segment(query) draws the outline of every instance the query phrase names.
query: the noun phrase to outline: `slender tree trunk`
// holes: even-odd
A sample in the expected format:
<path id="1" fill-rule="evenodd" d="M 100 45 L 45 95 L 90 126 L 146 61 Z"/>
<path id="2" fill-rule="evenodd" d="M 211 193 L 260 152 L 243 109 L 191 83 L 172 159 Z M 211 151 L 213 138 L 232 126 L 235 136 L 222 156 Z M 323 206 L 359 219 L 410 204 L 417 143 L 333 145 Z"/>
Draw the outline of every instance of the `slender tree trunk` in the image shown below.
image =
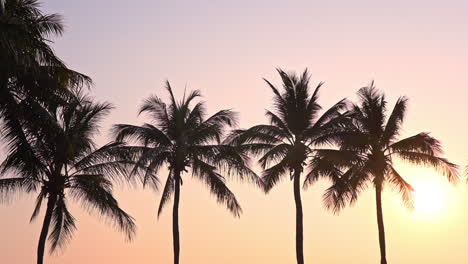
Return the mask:
<path id="1" fill-rule="evenodd" d="M 303 249 L 303 213 L 301 197 L 300 188 L 300 171 L 295 170 L 294 175 L 294 194 L 296 209 L 296 253 L 297 263 L 300 264 L 304 264 Z"/>
<path id="2" fill-rule="evenodd" d="M 49 228 L 51 221 L 54 208 L 57 200 L 57 196 L 55 195 L 50 195 L 48 199 L 46 211 L 39 240 L 37 251 L 37 264 L 43 264 L 43 259 L 44 255 L 45 245 L 48 233 Z"/>
<path id="3" fill-rule="evenodd" d="M 381 197 L 382 191 L 382 186 L 381 184 L 377 184 L 376 189 L 376 202 L 377 214 L 377 218 L 379 237 L 379 241 L 381 257 L 381 264 L 387 264 L 386 255 L 385 235 L 383 218 L 382 201 Z"/>
<path id="4" fill-rule="evenodd" d="M 174 260 L 174 264 L 179 264 L 180 244 L 178 219 L 179 217 L 178 212 L 179 208 L 180 192 L 180 172 L 176 172 L 174 176 L 175 178 L 175 187 L 174 194 L 173 215 L 173 240 Z"/>

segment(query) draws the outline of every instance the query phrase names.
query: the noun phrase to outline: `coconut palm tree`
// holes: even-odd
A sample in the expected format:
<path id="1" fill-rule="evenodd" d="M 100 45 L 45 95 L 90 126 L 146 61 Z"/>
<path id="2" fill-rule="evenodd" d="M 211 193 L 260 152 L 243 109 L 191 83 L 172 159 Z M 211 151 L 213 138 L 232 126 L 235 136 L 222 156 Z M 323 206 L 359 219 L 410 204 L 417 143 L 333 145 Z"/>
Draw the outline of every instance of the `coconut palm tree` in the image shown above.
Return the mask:
<path id="1" fill-rule="evenodd" d="M 35 0 L 0 0 L 0 57 L 1 59 L 17 65 L 24 65 L 33 66 L 34 64 L 41 63 L 49 65 L 63 65 L 61 61 L 57 58 L 49 44 L 52 37 L 60 36 L 64 29 L 61 16 L 57 14 L 43 14 L 41 10 L 39 1 Z M 6 65 L 2 64 L 2 67 L 10 67 L 13 65 Z"/>
<path id="2" fill-rule="evenodd" d="M 382 203 L 382 193 L 385 183 L 398 190 L 407 206 L 412 207 L 412 187 L 398 172 L 394 166 L 394 159 L 398 158 L 413 164 L 429 166 L 435 168 L 448 177 L 448 181 L 456 181 L 458 177 L 457 166 L 441 156 L 442 152 L 441 142 L 424 132 L 404 139 L 398 139 L 406 112 L 408 99 L 404 96 L 398 99 L 391 113 L 387 119 L 387 102 L 383 93 L 382 93 L 372 85 L 362 88 L 358 92 L 359 104 L 351 106 L 349 124 L 343 131 L 335 134 L 332 140 L 339 146 L 339 150 L 320 151 L 313 162 L 315 170 L 307 177 L 306 182 L 313 181 L 320 176 L 326 176 L 334 179 L 333 185 L 325 192 L 324 201 L 327 207 L 335 212 L 341 210 L 346 204 L 355 202 L 361 192 L 371 183 L 375 187 L 376 198 L 377 218 L 381 259 L 381 264 L 387 264 Z"/>
<path id="3" fill-rule="evenodd" d="M 19 110 L 31 121 L 34 115 L 36 122 L 28 122 L 21 127 L 22 131 L 13 133 L 25 135 L 25 141 L 28 145 L 15 145 L 15 141 L 8 142 L 8 155 L 0 166 L 0 198 L 7 199 L 13 194 L 19 192 L 39 192 L 31 221 L 37 217 L 44 201 L 47 201 L 45 214 L 39 239 L 37 251 L 37 263 L 42 264 L 47 236 L 49 237 L 51 252 L 69 242 L 75 230 L 75 219 L 70 212 L 67 205 L 70 200 L 80 203 L 85 208 L 107 218 L 118 229 L 126 234 L 127 239 L 131 239 L 135 231 L 135 226 L 132 218 L 120 208 L 112 193 L 112 185 L 111 180 L 122 174 L 126 174 L 126 163 L 113 154 L 115 148 L 120 145 L 114 142 L 97 149 L 92 137 L 98 132 L 98 123 L 109 111 L 112 107 L 107 103 L 93 103 L 91 99 L 77 92 L 76 97 L 67 104 L 63 105 L 43 107 L 39 104 L 29 104 L 23 101 Z"/>
<path id="4" fill-rule="evenodd" d="M 90 85 L 90 78 L 68 69 L 64 63 L 56 56 L 49 44 L 52 43 L 52 38 L 63 35 L 63 24 L 61 16 L 57 14 L 43 14 L 40 8 L 40 3 L 36 0 L 0 0 L 0 62 L 0 92 L 5 92 L 11 90 L 16 90 L 15 96 L 19 96 L 22 94 L 33 92 L 36 97 L 47 93 L 43 91 L 59 87 L 63 89 L 85 83 Z M 40 89 L 40 91 L 34 91 L 34 89 Z"/>
<path id="5" fill-rule="evenodd" d="M 230 110 L 221 110 L 210 117 L 206 118 L 205 104 L 201 101 L 192 106 L 193 101 L 200 96 L 200 92 L 196 90 L 191 92 L 180 101 L 176 101 L 170 84 L 166 81 L 166 88 L 170 96 L 169 105 L 165 104 L 162 99 L 156 96 L 152 96 L 145 100 L 140 110 L 140 114 L 145 113 L 151 117 L 151 123 L 146 123 L 140 126 L 120 124 L 114 126 L 114 133 L 118 142 L 136 142 L 133 146 L 128 145 L 122 148 L 125 153 L 132 153 L 132 162 L 139 166 L 131 172 L 133 176 L 140 175 L 143 184 L 156 182 L 158 178 L 156 175 L 163 166 L 167 166 L 169 173 L 163 191 L 158 211 L 158 218 L 168 201 L 174 196 L 172 217 L 173 231 L 174 263 L 179 264 L 180 243 L 179 238 L 179 204 L 184 172 L 191 170 L 192 176 L 206 184 L 219 203 L 225 205 L 234 216 L 238 217 L 241 212 L 241 208 L 235 196 L 225 184 L 225 179 L 219 171 L 225 172 L 227 176 L 236 175 L 241 179 L 249 180 L 259 185 L 260 181 L 256 174 L 248 168 L 248 157 L 236 148 L 222 143 L 225 130 L 236 123 L 235 113 Z M 147 168 L 142 173 L 138 173 L 143 166 Z"/>
<path id="6" fill-rule="evenodd" d="M 65 97 L 69 97 L 69 88 L 78 87 L 91 84 L 91 78 L 68 69 L 64 64 L 54 53 L 49 45 L 53 37 L 60 36 L 63 32 L 62 18 L 56 14 L 43 14 L 40 9 L 40 3 L 36 0 L 0 0 L 0 62 L 0 110 L 0 120 L 2 127 L 2 136 L 13 145 L 22 146 L 23 149 L 27 149 L 28 143 L 22 127 L 27 120 L 20 110 L 25 103 L 30 104 L 48 102 L 66 102 Z M 29 122 L 35 122 L 34 118 Z"/>
<path id="7" fill-rule="evenodd" d="M 269 120 L 270 125 L 257 125 L 245 130 L 237 130 L 233 132 L 229 139 L 232 145 L 239 146 L 254 154 L 263 154 L 259 161 L 264 171 L 262 177 L 266 193 L 270 190 L 281 180 L 289 174 L 293 184 L 294 197 L 296 208 L 296 256 L 298 264 L 304 264 L 303 249 L 303 213 L 301 195 L 301 175 L 310 158 L 314 156 L 317 148 L 326 143 L 326 138 L 338 128 L 343 115 L 341 111 L 347 107 L 344 99 L 334 105 L 319 117 L 321 107 L 318 103 L 318 93 L 322 83 L 318 85 L 312 93 L 309 82 L 310 76 L 306 69 L 300 77 L 295 74 L 289 74 L 280 69 L 277 69 L 282 81 L 283 88 L 281 90 L 265 79 L 274 94 L 274 111 L 266 111 L 266 115 Z"/>

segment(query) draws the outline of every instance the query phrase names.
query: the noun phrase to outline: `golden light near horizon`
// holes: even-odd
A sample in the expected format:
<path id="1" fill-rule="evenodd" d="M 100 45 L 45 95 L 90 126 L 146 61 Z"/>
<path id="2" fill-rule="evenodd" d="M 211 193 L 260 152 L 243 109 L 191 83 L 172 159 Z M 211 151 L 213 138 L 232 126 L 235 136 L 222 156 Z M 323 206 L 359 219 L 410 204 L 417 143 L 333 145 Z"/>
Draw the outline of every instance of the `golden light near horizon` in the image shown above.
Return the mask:
<path id="1" fill-rule="evenodd" d="M 425 182 L 420 182 L 414 185 L 413 198 L 414 196 L 414 204 L 415 212 L 426 215 L 432 215 L 441 212 L 446 204 L 447 200 L 447 196 L 445 192 L 441 186 L 436 184 L 432 182 L 427 181 Z"/>

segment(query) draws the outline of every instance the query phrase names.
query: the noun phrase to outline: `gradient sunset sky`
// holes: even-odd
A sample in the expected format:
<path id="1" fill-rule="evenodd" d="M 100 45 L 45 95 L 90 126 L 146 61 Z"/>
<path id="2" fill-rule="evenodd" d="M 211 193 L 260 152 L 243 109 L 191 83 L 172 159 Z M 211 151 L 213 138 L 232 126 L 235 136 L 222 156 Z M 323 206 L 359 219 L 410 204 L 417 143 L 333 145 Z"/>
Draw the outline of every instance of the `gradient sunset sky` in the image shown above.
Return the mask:
<path id="1" fill-rule="evenodd" d="M 325 109 L 344 97 L 354 100 L 356 91 L 374 80 L 377 87 L 384 90 L 391 106 L 401 94 L 411 98 L 402 137 L 426 131 L 442 141 L 447 157 L 452 161 L 463 166 L 468 165 L 468 123 L 466 117 L 468 93 L 468 0 L 350 1 L 225 1 L 83 0 L 77 1 L 49 0 L 42 4 L 46 13 L 60 13 L 65 17 L 66 33 L 53 44 L 57 53 L 71 68 L 92 76 L 95 85 L 91 92 L 97 99 L 111 102 L 117 107 L 105 121 L 97 141 L 101 144 L 108 142 L 110 124 L 121 123 L 140 124 L 146 120 L 136 115 L 143 98 L 155 93 L 167 98 L 163 85 L 167 78 L 172 84 L 177 96 L 182 96 L 184 88 L 200 89 L 211 113 L 223 108 L 233 108 L 240 113 L 240 127 L 246 127 L 265 122 L 264 113 L 266 108 L 271 108 L 271 91 L 263 81 L 264 77 L 279 85 L 275 67 L 291 71 L 311 70 L 313 84 L 324 81 L 320 102 Z M 235 219 L 211 197 L 206 187 L 185 174 L 180 198 L 181 263 L 207 263 L 246 264 L 261 263 L 282 264 L 295 262 L 295 213 L 292 183 L 286 179 L 267 195 L 252 186 L 234 181 L 228 182 L 241 203 L 244 212 L 240 219 Z M 450 263 L 459 264 L 468 263 L 468 186 L 464 178 L 455 186 L 433 170 L 409 166 L 401 163 L 396 168 L 416 189 L 431 185 L 441 204 L 432 210 L 407 211 L 396 192 L 386 189 L 383 203 L 389 262 L 395 264 L 420 263 L 431 264 Z M 137 219 L 138 233 L 133 243 L 126 243 L 123 236 L 105 223 L 74 204 L 71 209 L 77 219 L 78 232 L 63 252 L 46 258 L 46 263 L 98 263 L 127 264 L 172 263 L 171 215 L 169 206 L 158 222 L 156 214 L 161 193 L 124 186 L 116 186 L 117 196 L 122 207 Z M 356 264 L 374 264 L 378 262 L 379 254 L 374 192 L 370 188 L 353 208 L 347 208 L 337 217 L 323 208 L 321 197 L 328 183 L 323 180 L 303 193 L 304 219 L 304 247 L 306 263 L 327 264 L 349 263 Z M 22 195 L 9 205 L 0 205 L 0 241 L 1 263 L 34 263 L 42 216 L 30 225 L 29 219 L 34 207 L 34 196 Z M 163 171 L 161 178 L 163 182 L 167 174 Z"/>

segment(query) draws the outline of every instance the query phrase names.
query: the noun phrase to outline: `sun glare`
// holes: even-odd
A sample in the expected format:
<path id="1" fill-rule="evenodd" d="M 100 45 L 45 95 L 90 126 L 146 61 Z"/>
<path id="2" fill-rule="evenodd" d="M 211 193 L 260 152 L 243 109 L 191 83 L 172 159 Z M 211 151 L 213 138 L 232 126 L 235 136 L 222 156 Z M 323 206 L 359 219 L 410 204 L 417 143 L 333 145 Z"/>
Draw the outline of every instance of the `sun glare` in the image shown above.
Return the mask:
<path id="1" fill-rule="evenodd" d="M 421 183 L 414 186 L 414 204 L 416 212 L 428 214 L 426 213 L 436 213 L 441 211 L 443 207 L 446 198 L 443 191 L 440 186 L 432 183 Z"/>

